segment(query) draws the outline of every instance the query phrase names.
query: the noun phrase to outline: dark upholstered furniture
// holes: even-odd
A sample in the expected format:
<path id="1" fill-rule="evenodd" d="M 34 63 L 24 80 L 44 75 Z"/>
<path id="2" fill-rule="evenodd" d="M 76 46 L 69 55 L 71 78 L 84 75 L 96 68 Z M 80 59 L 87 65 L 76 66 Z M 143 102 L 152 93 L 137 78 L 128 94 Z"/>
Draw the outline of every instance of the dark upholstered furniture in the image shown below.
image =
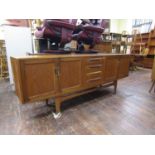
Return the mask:
<path id="1" fill-rule="evenodd" d="M 75 19 L 45 19 L 42 27 L 37 29 L 37 31 L 35 33 L 36 38 L 38 39 L 42 39 L 42 38 L 49 41 L 51 45 L 51 48 L 49 49 L 55 48 L 53 49 L 63 48 L 65 44 L 70 42 L 72 39 L 72 34 L 75 28 L 75 25 L 77 20 Z M 46 48 L 45 50 L 47 50 Z"/>
<path id="2" fill-rule="evenodd" d="M 80 32 L 76 34 L 73 34 L 73 39 L 76 40 L 77 40 L 78 44 L 78 50 L 83 51 L 84 51 L 84 47 L 83 44 L 88 44 L 90 49 L 91 49 L 95 46 L 93 45 L 100 43 L 102 39 L 101 40 L 101 36 L 102 34 L 104 29 L 103 28 L 103 20 L 99 20 L 99 21 L 97 24 L 96 22 L 94 26 L 93 23 L 91 23 L 84 25 L 83 26 Z"/>

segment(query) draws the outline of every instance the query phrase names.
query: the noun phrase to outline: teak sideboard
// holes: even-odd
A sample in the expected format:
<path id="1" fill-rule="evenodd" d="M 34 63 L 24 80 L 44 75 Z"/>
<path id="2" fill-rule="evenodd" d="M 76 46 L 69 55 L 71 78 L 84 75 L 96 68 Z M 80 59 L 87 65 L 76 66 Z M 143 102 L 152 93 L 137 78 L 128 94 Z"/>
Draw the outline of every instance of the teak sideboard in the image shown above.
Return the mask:
<path id="1" fill-rule="evenodd" d="M 114 85 L 114 92 L 116 92 L 117 80 L 128 76 L 130 59 L 130 55 L 114 54 L 67 54 L 65 55 L 35 55 L 23 57 L 11 57 L 11 60 L 14 78 L 15 86 L 16 93 L 21 103 L 25 103 L 43 100 L 47 100 L 51 98 L 55 99 L 55 105 L 56 113 L 61 113 L 61 103 L 65 100 L 86 93 L 90 92 L 102 86 Z"/>

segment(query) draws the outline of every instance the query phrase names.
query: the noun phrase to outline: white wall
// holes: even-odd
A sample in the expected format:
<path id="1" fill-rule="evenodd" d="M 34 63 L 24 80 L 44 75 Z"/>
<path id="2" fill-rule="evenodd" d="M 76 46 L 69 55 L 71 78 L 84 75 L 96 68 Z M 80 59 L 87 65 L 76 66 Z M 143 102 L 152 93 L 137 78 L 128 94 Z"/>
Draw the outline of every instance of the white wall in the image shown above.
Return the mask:
<path id="1" fill-rule="evenodd" d="M 118 31 L 119 25 L 118 26 L 119 19 L 111 19 L 110 22 L 110 32 L 114 33 L 118 33 L 119 29 Z"/>
<path id="2" fill-rule="evenodd" d="M 117 33 L 122 33 L 122 31 L 127 31 L 130 35 L 132 31 L 132 19 L 111 19 L 110 22 L 110 32 Z"/>
<path id="3" fill-rule="evenodd" d="M 12 84 L 14 83 L 13 80 L 11 64 L 10 59 L 11 55 L 12 57 L 21 56 L 25 56 L 27 52 L 32 52 L 32 45 L 31 32 L 30 28 L 26 27 L 19 27 L 7 26 L 3 26 L 4 36 L 6 47 L 7 58 L 8 64 L 9 76 L 10 80 L 10 84 Z"/>

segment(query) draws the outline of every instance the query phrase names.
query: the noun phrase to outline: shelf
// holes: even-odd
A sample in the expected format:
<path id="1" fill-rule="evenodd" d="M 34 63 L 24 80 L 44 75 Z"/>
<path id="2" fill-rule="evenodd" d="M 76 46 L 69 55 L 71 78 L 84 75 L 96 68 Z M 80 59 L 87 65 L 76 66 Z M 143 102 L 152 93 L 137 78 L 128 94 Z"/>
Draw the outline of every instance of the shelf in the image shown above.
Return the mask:
<path id="1" fill-rule="evenodd" d="M 149 38 L 151 39 L 155 39 L 155 35 L 154 35 Z"/>
<path id="2" fill-rule="evenodd" d="M 155 47 L 155 44 L 149 44 L 149 46 Z"/>
<path id="3" fill-rule="evenodd" d="M 147 32 L 140 34 L 143 35 L 147 35 L 145 34 L 149 35 L 150 33 L 151 32 Z"/>
<path id="4" fill-rule="evenodd" d="M 110 44 L 111 48 L 116 49 L 116 52 L 117 50 L 119 54 L 120 53 L 123 46 L 123 49 L 126 49 L 127 46 L 131 46 L 132 35 L 128 34 L 114 33 L 110 32 L 112 33 L 104 33 L 102 34 L 103 38 L 103 43 L 105 43 L 104 47 L 105 46 L 109 46 Z"/>
<path id="5" fill-rule="evenodd" d="M 150 46 L 155 46 L 155 40 L 151 40 L 148 44 Z"/>
<path id="6" fill-rule="evenodd" d="M 144 46 L 147 44 L 145 43 L 133 43 L 133 46 L 142 46 L 140 45 Z"/>
<path id="7" fill-rule="evenodd" d="M 135 37 L 136 41 L 137 40 L 149 39 L 149 37 Z"/>
<path id="8" fill-rule="evenodd" d="M 0 54 L 0 56 L 6 56 L 6 54 Z"/>
<path id="9" fill-rule="evenodd" d="M 121 35 L 121 37 L 124 37 L 129 38 L 133 37 L 133 35 L 125 34 L 127 35 Z"/>
<path id="10" fill-rule="evenodd" d="M 107 40 L 103 40 L 103 43 L 111 43 L 112 41 Z"/>

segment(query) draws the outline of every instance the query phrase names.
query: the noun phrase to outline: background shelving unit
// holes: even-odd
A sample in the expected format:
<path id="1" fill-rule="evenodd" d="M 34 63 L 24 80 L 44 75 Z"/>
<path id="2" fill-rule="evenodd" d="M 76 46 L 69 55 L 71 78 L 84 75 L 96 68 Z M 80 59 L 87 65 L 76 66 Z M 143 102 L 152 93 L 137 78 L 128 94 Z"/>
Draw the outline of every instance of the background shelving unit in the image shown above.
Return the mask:
<path id="1" fill-rule="evenodd" d="M 148 46 L 149 37 L 149 33 L 137 33 L 136 31 L 136 34 L 133 34 L 133 38 L 132 41 L 133 39 L 132 44 L 131 53 L 134 54 L 142 54 L 143 49 Z"/>
<path id="2" fill-rule="evenodd" d="M 153 30 L 151 30 L 148 42 L 149 51 L 149 55 L 154 55 L 155 53 L 155 29 Z"/>
<path id="3" fill-rule="evenodd" d="M 112 53 L 120 53 L 121 47 L 121 34 L 119 33 L 110 33 L 111 37 L 112 47 Z"/>
<path id="4" fill-rule="evenodd" d="M 149 91 L 151 94 L 151 92 L 154 88 L 154 94 L 155 92 L 155 58 L 154 56 L 154 61 L 153 65 L 151 79 L 152 77 L 152 83 Z"/>
<path id="5" fill-rule="evenodd" d="M 148 33 L 143 33 L 135 35 L 133 35 L 133 40 L 131 53 L 134 54 L 139 55 L 143 55 L 143 59 L 141 61 L 141 65 L 146 68 L 152 68 L 153 64 L 153 60 L 155 52 L 155 30 L 152 30 Z"/>
<path id="6" fill-rule="evenodd" d="M 123 31 L 121 37 L 121 51 L 120 52 L 125 54 L 129 54 L 131 50 L 132 40 L 132 35 L 127 33 L 126 31 Z"/>
<path id="7" fill-rule="evenodd" d="M 97 45 L 96 46 L 96 47 L 100 47 L 100 50 L 105 51 L 111 53 L 111 52 L 114 53 L 127 53 L 127 49 L 131 47 L 129 47 L 131 44 L 131 39 L 132 39 L 131 35 L 127 34 L 115 33 L 103 33 L 102 35 L 103 41 L 101 44 Z M 102 44 L 102 46 L 100 45 Z"/>
<path id="8" fill-rule="evenodd" d="M 3 79 L 8 78 L 8 70 L 7 59 L 6 54 L 5 41 L 4 40 L 0 40 L 0 79 Z"/>
<path id="9" fill-rule="evenodd" d="M 111 53 L 112 49 L 112 43 L 110 33 L 103 33 L 102 36 L 102 42 L 100 44 L 96 44 L 94 48 L 94 49 L 99 51 L 102 52 L 106 52 Z"/>
<path id="10" fill-rule="evenodd" d="M 152 19 L 137 19 L 133 20 L 133 27 L 132 25 L 133 31 L 133 39 L 131 51 L 131 54 L 134 54 L 136 59 L 137 56 L 138 60 L 140 57 L 141 59 L 139 64 L 143 67 L 150 68 L 152 68 L 153 62 L 154 53 L 155 41 L 155 37 L 154 30 L 151 31 L 151 29 L 153 21 Z"/>
<path id="11" fill-rule="evenodd" d="M 153 62 L 155 54 L 155 27 L 154 29 L 150 31 L 149 37 L 148 44 L 149 51 L 147 57 L 146 56 L 144 63 L 146 64 L 144 65 L 150 68 L 152 68 L 153 64 Z"/>

